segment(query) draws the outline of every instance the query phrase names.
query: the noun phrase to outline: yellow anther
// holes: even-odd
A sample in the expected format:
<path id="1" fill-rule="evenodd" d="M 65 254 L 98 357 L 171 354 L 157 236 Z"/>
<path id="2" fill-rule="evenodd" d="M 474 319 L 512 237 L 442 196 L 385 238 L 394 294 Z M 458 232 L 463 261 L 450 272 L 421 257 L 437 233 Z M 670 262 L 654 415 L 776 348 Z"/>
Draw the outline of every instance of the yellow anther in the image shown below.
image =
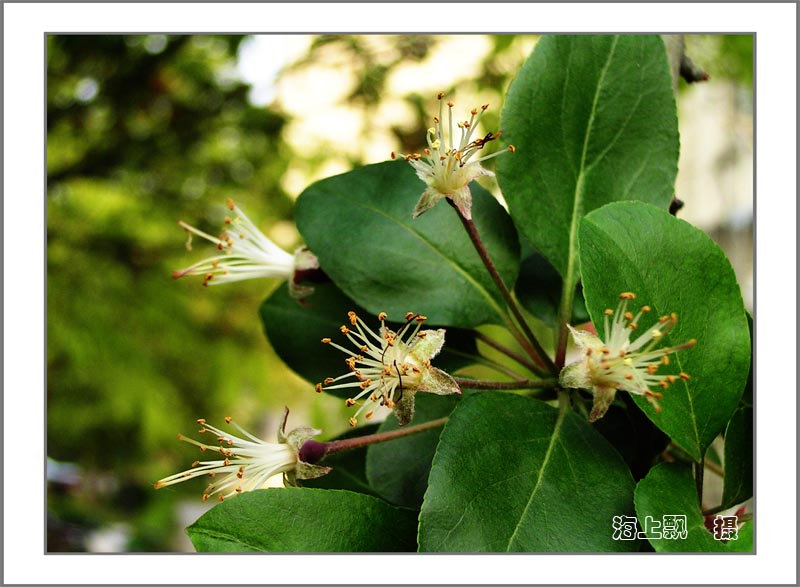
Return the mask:
<path id="1" fill-rule="evenodd" d="M 651 311 L 651 307 L 646 305 L 642 307 L 641 310 L 642 313 L 646 313 Z"/>
<path id="2" fill-rule="evenodd" d="M 613 310 L 609 309 L 605 309 L 604 312 L 605 315 L 610 316 L 614 314 Z"/>
<path id="3" fill-rule="evenodd" d="M 224 419 L 227 424 L 230 424 L 232 420 L 232 417 L 228 416 L 227 415 Z"/>
<path id="4" fill-rule="evenodd" d="M 330 377 L 328 377 L 323 380 L 324 385 L 329 385 L 335 381 L 334 378 Z"/>
<path id="5" fill-rule="evenodd" d="M 408 321 L 415 317 L 415 314 L 412 312 L 407 312 L 405 315 L 405 320 Z"/>
<path id="6" fill-rule="evenodd" d="M 357 322 L 357 316 L 354 311 L 350 311 L 349 310 L 348 315 L 351 325 L 355 325 Z"/>
<path id="7" fill-rule="evenodd" d="M 638 327 L 638 325 L 636 323 L 632 322 L 628 325 L 628 328 L 632 330 L 636 330 Z"/>
<path id="8" fill-rule="evenodd" d="M 197 423 L 202 425 L 206 424 L 206 420 L 202 418 L 196 420 Z"/>
<path id="9" fill-rule="evenodd" d="M 514 153 L 515 153 L 516 149 L 514 145 L 509 145 L 507 149 L 509 152 Z"/>
<path id="10" fill-rule="evenodd" d="M 668 356 L 667 355 L 663 355 L 660 360 L 661 364 L 665 365 L 665 366 L 669 364 L 670 360 Z"/>
<path id="11" fill-rule="evenodd" d="M 315 386 L 315 390 L 317 393 L 321 393 L 322 391 L 322 384 L 318 383 Z"/>
<path id="12" fill-rule="evenodd" d="M 357 425 L 357 421 L 356 418 L 350 418 L 349 420 L 349 424 L 351 427 L 355 427 Z"/>
<path id="13" fill-rule="evenodd" d="M 687 381 L 691 379 L 690 375 L 684 372 L 681 372 L 679 375 L 680 379 Z"/>
<path id="14" fill-rule="evenodd" d="M 200 461 L 199 460 L 195 460 L 192 464 L 191 466 L 194 467 L 198 466 L 200 463 Z"/>
<path id="15" fill-rule="evenodd" d="M 445 96 L 445 93 L 443 92 L 439 92 L 437 95 L 437 99 L 440 100 Z"/>
<path id="16" fill-rule="evenodd" d="M 231 198 L 227 198 L 226 200 L 226 204 L 229 209 L 233 211 L 235 207 L 233 200 Z"/>
<path id="17" fill-rule="evenodd" d="M 385 312 L 380 312 L 378 315 L 378 319 L 381 321 L 385 321 L 387 318 L 387 313 Z"/>
<path id="18" fill-rule="evenodd" d="M 351 407 L 355 405 L 355 400 L 351 398 L 347 398 L 345 402 L 346 407 Z"/>
<path id="19" fill-rule="evenodd" d="M 620 300 L 621 299 L 626 300 L 633 300 L 637 297 L 636 296 L 633 292 L 624 292 L 619 295 Z"/>
<path id="20" fill-rule="evenodd" d="M 415 318 L 415 320 L 419 323 L 421 323 L 427 320 L 427 316 L 421 315 L 422 314 L 417 314 Z"/>
<path id="21" fill-rule="evenodd" d="M 632 312 L 629 311 L 624 313 L 624 318 L 629 321 L 631 321 L 633 320 L 633 316 Z"/>
<path id="22" fill-rule="evenodd" d="M 370 411 L 365 414 L 365 419 L 369 420 L 370 419 L 373 417 L 374 413 L 374 411 Z"/>
<path id="23" fill-rule="evenodd" d="M 341 325 L 343 326 L 340 326 L 340 332 L 344 334 L 349 334 L 350 332 L 350 330 L 345 325 Z"/>

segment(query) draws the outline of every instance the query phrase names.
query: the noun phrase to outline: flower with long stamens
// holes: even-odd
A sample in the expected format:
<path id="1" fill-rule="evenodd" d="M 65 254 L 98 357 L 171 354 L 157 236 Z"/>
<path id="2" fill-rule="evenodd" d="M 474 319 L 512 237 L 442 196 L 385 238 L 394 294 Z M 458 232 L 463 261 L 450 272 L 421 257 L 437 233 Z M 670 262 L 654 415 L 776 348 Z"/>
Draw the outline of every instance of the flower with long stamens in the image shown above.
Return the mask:
<path id="1" fill-rule="evenodd" d="M 371 419 L 377 408 L 384 406 L 393 410 L 401 426 L 411 421 L 414 409 L 414 396 L 416 392 L 427 392 L 439 395 L 460 394 L 459 386 L 452 377 L 445 372 L 431 366 L 431 361 L 438 353 L 444 344 L 445 330 L 420 330 L 427 317 L 409 312 L 405 317 L 406 322 L 395 331 L 386 326 L 387 313 L 378 314 L 381 324 L 378 334 L 369 328 L 353 311 L 348 313 L 350 325 L 344 325 L 339 329 L 355 347 L 355 351 L 335 343 L 329 338 L 322 339 L 323 343 L 328 344 L 347 354 L 346 363 L 350 372 L 335 378 L 328 378 L 316 385 L 316 391 L 355 388 L 358 392 L 346 401 L 347 407 L 360 405 L 350 422 L 350 426 L 356 426 L 358 417 L 363 413 L 366 419 Z"/>
<path id="2" fill-rule="evenodd" d="M 186 268 L 172 273 L 173 279 L 191 275 L 199 275 L 203 277 L 203 286 L 214 285 L 256 278 L 279 278 L 289 280 L 290 290 L 295 297 L 304 297 L 312 292 L 313 288 L 296 284 L 296 278 L 300 273 L 305 277 L 319 269 L 317 258 L 305 247 L 299 248 L 293 255 L 283 250 L 263 234 L 257 227 L 229 198 L 226 205 L 236 216 L 225 218 L 225 225 L 219 237 L 214 237 L 182 221 L 178 223 L 189 235 L 186 249 L 191 250 L 191 235 L 197 235 L 213 243 L 220 253 Z"/>
<path id="3" fill-rule="evenodd" d="M 563 387 L 588 389 L 593 393 L 594 399 L 589 421 L 593 422 L 603 416 L 613 401 L 617 390 L 623 390 L 632 394 L 645 396 L 657 411 L 661 410 L 657 400 L 663 398 L 662 391 L 678 380 L 689 380 L 689 375 L 681 371 L 678 375 L 658 373 L 659 368 L 669 364 L 669 354 L 693 347 L 697 339 L 672 347 L 655 348 L 677 322 L 677 315 L 673 313 L 660 318 L 655 325 L 643 331 L 641 335 L 631 341 L 631 335 L 638 330 L 639 320 L 652 309 L 648 306 L 642 306 L 636 315 L 628 310 L 628 303 L 637 297 L 632 292 L 620 293 L 620 302 L 616 310 L 606 309 L 604 317 L 605 341 L 590 332 L 570 328 L 575 342 L 581 351 L 581 359 L 563 369 L 560 376 L 560 382 Z"/>
<path id="4" fill-rule="evenodd" d="M 304 444 L 321 432 L 308 427 L 301 427 L 284 433 L 289 411 L 287 407 L 284 413 L 283 420 L 278 432 L 278 444 L 265 442 L 243 429 L 229 417 L 225 418 L 226 423 L 234 427 L 241 436 L 231 434 L 209 424 L 203 418 L 196 421 L 202 426 L 198 433 L 215 435 L 216 444 L 206 444 L 179 434 L 178 439 L 196 445 L 202 452 L 218 453 L 222 458 L 202 461 L 196 459 L 190 469 L 162 479 L 155 483 L 155 490 L 205 475 L 219 480 L 211 482 L 203 494 L 204 501 L 214 494 L 221 501 L 244 492 L 265 488 L 269 478 L 283 473 L 285 485 L 296 485 L 297 479 L 312 479 L 328 473 L 331 469 L 302 461 L 299 455 Z"/>
<path id="5" fill-rule="evenodd" d="M 475 179 L 481 176 L 493 176 L 494 174 L 482 167 L 481 163 L 507 151 L 501 150 L 481 157 L 475 156 L 489 142 L 498 138 L 502 132 L 493 133 L 489 132 L 484 137 L 475 136 L 474 133 L 483 114 L 488 108 L 488 104 L 472 109 L 470 119 L 454 123 L 458 130 L 454 131 L 453 102 L 448 101 L 447 125 L 445 126 L 443 114 L 443 103 L 444 93 L 438 93 L 439 113 L 434 119 L 435 126 L 428 129 L 426 134 L 427 146 L 422 153 L 404 154 L 392 153 L 392 159 L 400 157 L 411 163 L 419 177 L 427 186 L 411 215 L 415 218 L 434 206 L 439 200 L 445 197 L 451 200 L 464 218 L 471 219 L 472 196 L 468 186 Z M 511 152 L 515 150 L 512 145 L 506 149 Z"/>

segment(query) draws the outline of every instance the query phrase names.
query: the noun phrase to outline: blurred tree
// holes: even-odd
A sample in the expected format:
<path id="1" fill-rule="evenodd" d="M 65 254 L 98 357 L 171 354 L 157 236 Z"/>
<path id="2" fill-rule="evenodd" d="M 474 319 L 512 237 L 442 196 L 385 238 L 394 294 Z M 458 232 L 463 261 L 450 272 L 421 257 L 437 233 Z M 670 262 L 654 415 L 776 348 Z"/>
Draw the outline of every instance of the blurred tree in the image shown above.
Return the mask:
<path id="1" fill-rule="evenodd" d="M 175 221 L 180 217 L 214 234 L 221 225 L 225 198 L 232 197 L 266 228 L 290 214 L 291 200 L 282 192 L 278 181 L 291 154 L 281 147 L 280 132 L 285 120 L 281 115 L 247 103 L 247 87 L 235 76 L 235 58 L 242 36 L 145 36 L 48 36 L 47 128 L 48 350 L 48 455 L 56 459 L 80 463 L 84 470 L 84 488 L 66 493 L 76 498 L 68 510 L 81 509 L 94 520 L 127 519 L 144 511 L 155 496 L 139 490 L 187 460 L 173 438 L 199 416 L 235 412 L 252 417 L 288 400 L 303 387 L 268 350 L 257 323 L 257 306 L 271 285 L 265 281 L 204 291 L 199 281 L 171 282 L 170 272 L 210 254 L 211 244 L 190 254 L 181 253 L 182 234 Z M 114 474 L 117 489 L 104 497 L 92 494 L 87 481 L 95 471 Z"/>

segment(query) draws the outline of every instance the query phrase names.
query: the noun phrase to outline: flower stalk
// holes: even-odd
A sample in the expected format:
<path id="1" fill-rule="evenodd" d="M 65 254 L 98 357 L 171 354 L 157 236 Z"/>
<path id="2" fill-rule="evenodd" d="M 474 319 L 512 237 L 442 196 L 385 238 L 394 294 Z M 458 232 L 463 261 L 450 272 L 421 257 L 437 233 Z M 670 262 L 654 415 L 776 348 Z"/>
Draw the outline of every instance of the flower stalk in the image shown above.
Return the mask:
<path id="1" fill-rule="evenodd" d="M 490 255 L 483 242 L 472 219 L 464 216 L 456 205 L 448 200 L 455 209 L 473 245 L 491 277 L 497 286 L 520 328 L 522 333 L 515 328 L 511 329 L 512 333 L 536 364 L 536 372 L 541 375 L 545 374 L 554 375 L 558 373 L 555 365 L 551 360 L 527 324 L 517 303 L 493 262 Z"/>
<path id="2" fill-rule="evenodd" d="M 373 444 L 377 444 L 413 435 L 443 426 L 448 420 L 447 416 L 419 424 L 405 427 L 390 431 L 325 442 L 320 442 L 312 440 L 307 441 L 300 450 L 300 457 L 311 463 L 317 463 L 325 457 L 332 454 L 364 447 Z"/>

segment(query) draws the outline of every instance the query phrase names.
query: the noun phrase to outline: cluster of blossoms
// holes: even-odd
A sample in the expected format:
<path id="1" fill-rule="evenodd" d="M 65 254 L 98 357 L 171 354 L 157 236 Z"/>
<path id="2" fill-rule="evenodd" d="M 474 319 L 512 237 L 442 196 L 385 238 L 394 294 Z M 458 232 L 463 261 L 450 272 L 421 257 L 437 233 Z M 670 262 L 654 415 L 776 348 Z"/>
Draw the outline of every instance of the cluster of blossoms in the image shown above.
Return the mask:
<path id="1" fill-rule="evenodd" d="M 411 163 L 420 179 L 428 186 L 422 195 L 413 212 L 414 219 L 434 206 L 439 200 L 445 197 L 451 200 L 464 218 L 471 219 L 472 197 L 468 186 L 475 178 L 495 175 L 482 167 L 480 163 L 507 151 L 502 150 L 480 157 L 474 157 L 487 143 L 498 138 L 502 132 L 493 133 L 489 132 L 483 137 L 472 137 L 483 114 L 488 108 L 488 104 L 472 109 L 470 119 L 455 123 L 460 135 L 457 144 L 452 111 L 454 103 L 448 100 L 448 124 L 444 126 L 443 111 L 443 103 L 444 93 L 438 93 L 439 114 L 433 118 L 435 126 L 428 129 L 426 136 L 428 147 L 424 149 L 423 153 L 403 154 L 392 153 L 392 159 L 400 157 Z M 515 149 L 512 144 L 507 150 L 514 153 Z"/>
<path id="2" fill-rule="evenodd" d="M 339 330 L 355 348 L 351 349 L 325 338 L 321 341 L 345 353 L 348 372 L 316 384 L 316 392 L 353 388 L 353 395 L 345 400 L 348 407 L 359 406 L 349 423 L 354 427 L 361 416 L 368 420 L 381 408 L 392 410 L 402 426 L 412 420 L 416 392 L 444 395 L 461 393 L 458 382 L 445 372 L 430 365 L 445 343 L 445 329 L 422 330 L 426 316 L 409 312 L 394 330 L 387 326 L 387 313 L 379 313 L 380 327 L 376 333 L 354 312 L 348 312 L 349 322 Z M 636 295 L 622 292 L 617 310 L 605 310 L 603 340 L 595 334 L 569 327 L 582 358 L 563 369 L 558 380 L 562 387 L 587 389 L 594 395 L 590 423 L 604 416 L 619 389 L 646 397 L 658 412 L 662 391 L 677 380 L 689 380 L 689 374 L 658 374 L 660 368 L 669 364 L 669 355 L 697 344 L 695 339 L 674 347 L 655 348 L 678 321 L 675 313 L 661 317 L 656 324 L 631 341 L 640 319 L 651 310 L 643 305 L 635 316 L 627 307 Z M 203 500 L 215 494 L 220 501 L 246 491 L 263 488 L 270 478 L 281 473 L 287 485 L 326 474 L 332 469 L 317 465 L 334 443 L 319 443 L 311 439 L 321 432 L 305 426 L 285 433 L 288 408 L 278 431 L 278 444 L 262 441 L 226 418 L 241 436 L 228 434 L 200 419 L 200 432 L 216 435 L 216 446 L 179 435 L 179 439 L 220 455 L 221 459 L 194 462 L 191 469 L 162 479 L 154 485 L 158 489 L 201 476 L 222 477 L 205 489 Z M 312 293 L 313 287 L 299 284 L 324 278 L 316 256 L 303 246 L 292 255 L 268 239 L 230 199 L 226 203 L 235 216 L 227 219 L 218 239 L 182 222 L 178 222 L 189 234 L 188 249 L 193 234 L 215 243 L 218 254 L 172 274 L 174 278 L 200 274 L 205 286 L 261 277 L 287 279 L 292 296 L 303 299 Z M 479 137 L 473 135 L 488 105 L 473 109 L 469 120 L 453 123 L 453 103 L 448 101 L 447 123 L 444 119 L 444 93 L 438 95 L 440 112 L 427 132 L 425 154 L 398 155 L 410 163 L 427 186 L 412 214 L 415 219 L 445 197 L 450 200 L 464 219 L 471 219 L 472 197 L 468 186 L 477 177 L 494 175 L 480 163 L 507 151 L 503 149 L 482 157 L 477 155 L 487 143 L 500 137 L 500 132 Z"/>
<path id="3" fill-rule="evenodd" d="M 635 316 L 628 309 L 628 303 L 637 297 L 632 292 L 620 293 L 620 302 L 616 310 L 606 309 L 604 319 L 605 341 L 590 332 L 570 328 L 575 342 L 581 351 L 581 359 L 565 367 L 560 376 L 560 382 L 563 387 L 588 389 L 593 393 L 594 399 L 589 421 L 593 422 L 603 416 L 613 401 L 617 390 L 623 390 L 632 394 L 645 396 L 656 410 L 661 411 L 658 402 L 663 396 L 661 391 L 678 380 L 689 380 L 689 375 L 683 372 L 677 375 L 656 373 L 660 367 L 669 364 L 669 354 L 692 347 L 697 343 L 695 339 L 673 347 L 654 348 L 677 322 L 677 314 L 663 315 L 653 327 L 649 328 L 634 340 L 630 340 L 632 333 L 637 330 L 640 318 L 652 309 L 644 305 Z"/>
<path id="4" fill-rule="evenodd" d="M 319 272 L 319 264 L 317 258 L 305 247 L 298 248 L 294 255 L 283 250 L 263 234 L 257 227 L 229 198 L 225 204 L 236 216 L 225 218 L 225 225 L 219 237 L 214 237 L 182 221 L 178 223 L 189 235 L 186 248 L 191 250 L 191 235 L 197 235 L 215 244 L 219 254 L 199 262 L 187 268 L 172 272 L 173 279 L 189 275 L 198 275 L 203 276 L 203 286 L 227 283 L 255 278 L 281 278 L 289 281 L 291 294 L 298 299 L 308 296 L 314 289 L 298 283 Z"/>
<path id="5" fill-rule="evenodd" d="M 278 431 L 278 444 L 265 442 L 243 429 L 229 417 L 224 418 L 226 423 L 235 427 L 242 437 L 227 433 L 201 419 L 196 421 L 201 425 L 200 434 L 210 433 L 216 436 L 217 445 L 209 445 L 179 434 L 177 439 L 196 445 L 203 453 L 210 451 L 221 455 L 221 459 L 203 461 L 195 460 L 190 469 L 162 479 L 155 483 L 155 490 L 201 476 L 222 477 L 217 481 L 211 483 L 203 493 L 203 502 L 213 495 L 220 501 L 244 492 L 266 487 L 269 478 L 282 473 L 286 485 L 295 486 L 298 479 L 312 479 L 328 473 L 331 469 L 306 462 L 308 451 L 303 451 L 303 446 L 321 431 L 308 427 L 299 427 L 285 434 L 285 428 L 289 411 L 287 407 Z"/>
<path id="6" fill-rule="evenodd" d="M 459 386 L 452 377 L 445 372 L 431 366 L 431 361 L 438 353 L 444 344 L 445 330 L 420 330 L 427 317 L 409 312 L 405 317 L 405 322 L 396 332 L 386 327 L 387 314 L 382 312 L 378 317 L 381 324 L 378 334 L 370 329 L 353 311 L 348 313 L 350 326 L 344 325 L 339 329 L 355 347 L 356 351 L 344 347 L 327 338 L 322 339 L 323 343 L 328 344 L 347 354 L 346 363 L 350 371 L 335 378 L 328 378 L 316 385 L 316 391 L 350 388 L 358 389 L 358 393 L 345 401 L 348 407 L 361 404 L 350 422 L 351 426 L 356 426 L 359 415 L 363 413 L 366 419 L 371 418 L 378 407 L 386 407 L 392 409 L 402 426 L 412 420 L 414 408 L 414 394 L 419 391 L 441 395 L 460 394 Z"/>

